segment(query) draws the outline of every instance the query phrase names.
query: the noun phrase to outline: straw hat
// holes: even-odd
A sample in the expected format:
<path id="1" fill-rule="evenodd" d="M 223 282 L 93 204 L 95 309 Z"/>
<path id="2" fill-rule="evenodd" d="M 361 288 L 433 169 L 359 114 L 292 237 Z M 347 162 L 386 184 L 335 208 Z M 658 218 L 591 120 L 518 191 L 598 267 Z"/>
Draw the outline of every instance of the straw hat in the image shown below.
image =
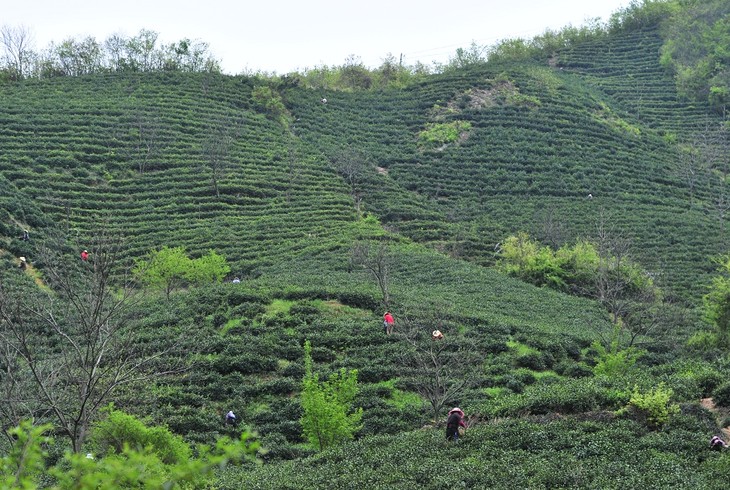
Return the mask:
<path id="1" fill-rule="evenodd" d="M 457 406 L 449 411 L 449 414 L 456 412 L 458 412 L 462 414 L 462 416 L 464 412 L 459 408 Z"/>

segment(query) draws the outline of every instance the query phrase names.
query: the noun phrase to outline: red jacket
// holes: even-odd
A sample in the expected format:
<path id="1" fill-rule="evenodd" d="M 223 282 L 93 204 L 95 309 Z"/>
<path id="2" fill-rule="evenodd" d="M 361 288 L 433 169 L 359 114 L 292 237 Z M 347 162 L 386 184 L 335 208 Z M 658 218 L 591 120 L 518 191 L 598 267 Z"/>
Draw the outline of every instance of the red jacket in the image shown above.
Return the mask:
<path id="1" fill-rule="evenodd" d="M 87 260 L 89 255 L 88 252 L 84 251 L 82 252 L 81 253 L 81 259 L 85 261 Z"/>
<path id="2" fill-rule="evenodd" d="M 394 320 L 393 316 L 389 313 L 386 313 L 383 318 L 384 318 L 384 322 L 388 324 L 394 324 Z"/>

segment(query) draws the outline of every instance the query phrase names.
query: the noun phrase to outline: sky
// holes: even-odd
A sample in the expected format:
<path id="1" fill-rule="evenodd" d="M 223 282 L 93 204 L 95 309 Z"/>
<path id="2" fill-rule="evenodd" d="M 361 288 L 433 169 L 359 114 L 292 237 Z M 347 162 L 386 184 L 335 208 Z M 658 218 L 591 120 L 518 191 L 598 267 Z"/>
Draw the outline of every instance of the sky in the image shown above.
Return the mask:
<path id="1" fill-rule="evenodd" d="M 134 37 L 142 28 L 158 32 L 160 43 L 171 43 L 186 38 L 206 42 L 212 55 L 219 60 L 225 73 L 234 74 L 259 71 L 282 74 L 323 65 L 339 66 L 352 54 L 369 68 L 378 67 L 389 53 L 408 66 L 417 63 L 447 63 L 458 48 L 468 48 L 474 42 L 481 46 L 490 46 L 503 39 L 522 38 L 529 39 L 549 29 L 558 30 L 569 25 L 582 26 L 592 19 L 608 20 L 612 13 L 629 5 L 631 0 L 445 0 L 195 0 L 22 0 L 0 0 L 0 26 L 26 27 L 31 33 L 35 49 L 40 50 L 69 38 L 79 39 L 91 36 L 101 43 L 114 33 Z"/>

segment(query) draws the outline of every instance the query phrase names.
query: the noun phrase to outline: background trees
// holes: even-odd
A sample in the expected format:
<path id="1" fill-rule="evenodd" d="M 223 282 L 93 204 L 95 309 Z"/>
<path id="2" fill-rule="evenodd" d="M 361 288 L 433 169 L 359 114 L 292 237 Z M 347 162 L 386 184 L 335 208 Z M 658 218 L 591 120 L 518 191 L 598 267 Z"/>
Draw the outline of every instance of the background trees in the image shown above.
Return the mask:
<path id="1" fill-rule="evenodd" d="M 14 26 L 3 25 L 0 29 L 0 42 L 4 50 L 3 62 L 11 79 L 21 79 L 29 75 L 31 62 L 33 61 L 33 56 L 32 35 L 30 29 L 24 26 Z"/>
<path id="2" fill-rule="evenodd" d="M 194 72 L 220 72 L 219 64 L 209 51 L 209 45 L 202 41 L 185 38 L 179 41 L 168 44 L 158 43 L 159 33 L 148 29 L 142 29 L 137 35 L 129 37 L 113 35 L 101 42 L 92 37 L 79 38 L 68 38 L 58 43 L 52 43 L 40 51 L 34 50 L 32 33 L 28 27 L 4 25 L 0 29 L 0 46 L 2 53 L 0 68 L 12 80 L 34 77 L 42 78 L 60 76 L 74 76 L 113 71 L 140 72 L 169 71 Z"/>

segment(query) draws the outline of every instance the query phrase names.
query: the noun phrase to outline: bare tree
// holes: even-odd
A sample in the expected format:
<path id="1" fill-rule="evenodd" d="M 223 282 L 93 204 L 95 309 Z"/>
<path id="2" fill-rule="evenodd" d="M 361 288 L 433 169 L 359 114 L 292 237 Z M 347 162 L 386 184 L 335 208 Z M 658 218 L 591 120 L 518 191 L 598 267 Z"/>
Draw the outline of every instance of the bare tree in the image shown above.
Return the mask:
<path id="1" fill-rule="evenodd" d="M 206 132 L 207 138 L 203 143 L 202 147 L 202 151 L 207 167 L 210 172 L 211 183 L 213 187 L 216 197 L 220 197 L 219 183 L 229 166 L 229 157 L 231 149 L 237 137 L 237 130 L 235 125 L 231 126 L 225 126 L 221 124 Z"/>
<path id="2" fill-rule="evenodd" d="M 391 252 L 387 242 L 382 241 L 376 244 L 372 242 L 356 242 L 351 249 L 351 264 L 369 273 L 377 283 L 382 295 L 382 302 L 387 311 L 390 307 L 390 303 L 389 282 L 391 269 L 394 263 L 394 257 Z"/>
<path id="3" fill-rule="evenodd" d="M 5 52 L 5 59 L 7 64 L 17 79 L 21 79 L 28 75 L 33 54 L 32 47 L 33 38 L 30 29 L 24 26 L 13 27 L 5 25 L 0 28 L 0 40 Z"/>
<path id="4" fill-rule="evenodd" d="M 122 151 L 128 161 L 137 162 L 137 169 L 140 174 L 144 174 L 151 160 L 160 154 L 162 150 L 162 141 L 159 135 L 160 125 L 159 120 L 154 116 L 148 115 L 142 112 L 137 112 L 132 120 L 125 125 L 120 127 L 118 131 L 118 139 L 124 141 L 124 145 Z M 135 88 L 137 87 L 130 87 L 130 94 Z"/>
<path id="5" fill-rule="evenodd" d="M 9 442 L 14 442 L 8 430 L 19 425 L 23 419 L 32 419 L 34 415 L 35 398 L 29 395 L 33 390 L 33 385 L 29 378 L 23 375 L 22 362 L 11 344 L 2 341 L 0 345 L 0 364 L 2 368 L 0 375 L 0 416 L 3 423 L 2 427 L 3 433 Z"/>
<path id="6" fill-rule="evenodd" d="M 688 187 L 690 195 L 690 207 L 694 205 L 695 188 L 700 178 L 702 178 L 707 170 L 707 167 L 702 157 L 700 149 L 694 144 L 690 143 L 682 146 L 678 149 L 680 168 L 683 177 Z"/>
<path id="7" fill-rule="evenodd" d="M 399 359 L 407 381 L 418 394 L 428 402 L 434 422 L 438 420 L 445 406 L 458 400 L 465 390 L 474 384 L 479 363 L 477 353 L 474 344 L 461 336 L 447 334 L 443 340 L 433 340 L 431 334 L 434 327 L 434 318 L 427 320 L 411 320 L 402 315 L 400 323 L 402 327 L 399 334 L 406 342 L 407 347 L 400 351 Z"/>
<path id="8" fill-rule="evenodd" d="M 360 214 L 362 205 L 362 195 L 368 170 L 373 167 L 368 158 L 362 151 L 351 147 L 345 147 L 336 152 L 330 159 L 334 168 L 340 176 L 344 179 L 348 186 L 356 211 Z"/>
<path id="9" fill-rule="evenodd" d="M 90 426 L 100 409 L 120 386 L 149 379 L 178 369 L 159 367 L 158 361 L 165 351 L 147 351 L 145 345 L 135 342 L 131 314 L 137 298 L 126 275 L 119 273 L 121 242 L 103 234 L 89 248 L 91 256 L 88 262 L 72 261 L 61 252 L 70 249 L 62 238 L 41 246 L 37 260 L 45 264 L 44 273 L 48 288 L 31 286 L 20 289 L 11 287 L 5 282 L 0 283 L 0 351 L 9 374 L 0 380 L 8 397 L 0 401 L 3 406 L 2 413 L 12 423 L 30 411 L 38 417 L 55 419 L 59 429 L 69 440 L 75 452 L 80 452 Z M 23 413 L 8 406 L 18 400 L 24 400 Z M 22 378 L 27 379 L 34 390 L 30 392 L 17 382 Z"/>
<path id="10" fill-rule="evenodd" d="M 619 272 L 627 264 L 630 247 L 630 240 L 612 226 L 602 209 L 596 228 L 595 244 L 597 248 L 599 259 L 597 272 L 594 278 L 594 294 L 597 300 L 607 309 L 614 319 L 623 317 L 626 312 L 628 301 L 625 293 L 629 286 L 628 278 Z"/>
<path id="11" fill-rule="evenodd" d="M 536 234 L 537 238 L 544 243 L 550 245 L 553 249 L 558 250 L 565 242 L 566 232 L 564 224 L 560 218 L 554 205 L 550 205 L 535 216 L 539 227 Z"/>
<path id="12" fill-rule="evenodd" d="M 612 323 L 612 331 L 606 335 L 598 332 L 604 344 L 609 345 L 615 340 L 630 348 L 639 339 L 659 327 L 661 304 L 651 278 L 646 277 L 643 284 L 637 283 L 637 278 L 632 275 L 638 272 L 638 267 L 630 260 L 631 240 L 613 226 L 602 209 L 597 225 L 594 242 L 598 253 L 598 266 L 595 273 L 591 291 L 582 291 L 585 296 L 593 297 L 609 312 Z"/>
<path id="13" fill-rule="evenodd" d="M 295 136 L 292 134 L 289 138 L 287 152 L 287 182 L 286 199 L 287 203 L 291 203 L 292 193 L 294 188 L 301 173 L 301 155 L 297 147 Z"/>

